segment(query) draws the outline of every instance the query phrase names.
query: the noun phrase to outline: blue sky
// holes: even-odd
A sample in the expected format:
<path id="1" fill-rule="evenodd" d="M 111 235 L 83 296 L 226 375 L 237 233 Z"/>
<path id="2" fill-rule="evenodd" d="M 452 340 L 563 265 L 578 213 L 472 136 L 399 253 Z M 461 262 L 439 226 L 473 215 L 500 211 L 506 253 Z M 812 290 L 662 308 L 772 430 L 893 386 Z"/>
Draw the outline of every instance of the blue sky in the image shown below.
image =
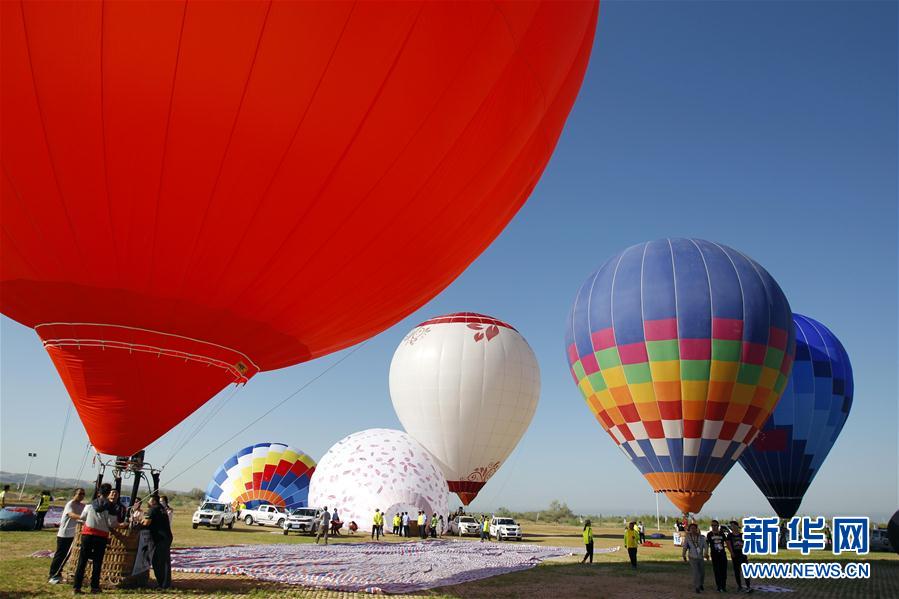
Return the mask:
<path id="1" fill-rule="evenodd" d="M 568 309 L 581 282 L 617 250 L 637 242 L 667 236 L 705 237 L 738 248 L 765 266 L 785 290 L 794 310 L 824 322 L 841 338 L 852 360 L 856 381 L 854 406 L 840 438 L 807 494 L 801 512 L 816 514 L 866 513 L 883 517 L 899 507 L 897 428 L 897 104 L 897 3 L 890 2 L 602 2 L 595 47 L 584 85 L 551 162 L 527 204 L 494 243 L 450 287 L 417 312 L 371 340 L 312 385 L 208 458 L 198 459 L 347 353 L 257 376 L 169 462 L 162 482 L 190 468 L 170 484 L 175 488 L 202 487 L 229 452 L 258 441 L 286 441 L 319 459 L 342 436 L 370 427 L 400 428 L 389 398 L 387 381 L 390 358 L 405 332 L 427 317 L 453 311 L 480 311 L 513 323 L 533 346 L 541 366 L 544 389 L 534 421 L 516 451 L 475 500 L 474 508 L 539 508 L 558 498 L 582 513 L 654 512 L 656 503 L 648 485 L 592 417 L 567 370 L 562 333 Z M 3 317 L 0 371 L 0 469 L 24 472 L 28 450 L 39 454 L 32 471 L 53 475 L 69 399 L 35 333 Z M 772 512 L 750 480 L 737 465 L 719 486 L 703 513 L 723 515 Z M 86 436 L 74 413 L 61 446 L 60 476 L 76 476 L 85 454 Z M 155 445 L 148 460 L 166 462 L 180 434 L 231 393 L 227 391 Z M 663 513 L 675 510 L 662 498 Z"/>

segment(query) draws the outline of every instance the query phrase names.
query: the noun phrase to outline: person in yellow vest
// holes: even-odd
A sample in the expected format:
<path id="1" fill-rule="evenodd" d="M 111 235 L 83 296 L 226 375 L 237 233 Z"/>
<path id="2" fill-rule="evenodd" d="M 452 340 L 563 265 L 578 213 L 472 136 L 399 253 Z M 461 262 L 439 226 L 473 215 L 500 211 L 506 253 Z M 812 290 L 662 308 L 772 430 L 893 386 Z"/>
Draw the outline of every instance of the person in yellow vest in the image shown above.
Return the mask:
<path id="1" fill-rule="evenodd" d="M 377 507 L 373 517 L 371 536 L 372 539 L 379 540 L 381 532 L 383 525 L 383 515 Z"/>
<path id="2" fill-rule="evenodd" d="M 423 511 L 419 510 L 417 521 L 419 536 L 423 540 L 425 537 L 425 524 L 426 518 Z"/>
<path id="3" fill-rule="evenodd" d="M 481 542 L 484 542 L 485 540 L 489 541 L 490 539 L 489 524 L 489 520 L 487 516 L 483 514 L 482 521 Z"/>
<path id="4" fill-rule="evenodd" d="M 635 528 L 636 521 L 630 521 L 624 535 L 624 544 L 628 552 L 632 568 L 637 569 L 637 550 L 639 543 L 639 533 Z"/>
<path id="5" fill-rule="evenodd" d="M 399 513 L 395 513 L 392 523 L 393 523 L 393 535 L 401 535 L 402 520 Z"/>
<path id="6" fill-rule="evenodd" d="M 39 530 L 43 529 L 45 517 L 49 509 L 52 498 L 49 491 L 43 490 L 35 509 L 35 530 Z"/>
<path id="7" fill-rule="evenodd" d="M 241 515 L 242 512 L 247 509 L 246 503 L 242 502 L 240 502 L 238 507 L 237 518 L 240 519 Z"/>
<path id="8" fill-rule="evenodd" d="M 591 520 L 587 519 L 584 524 L 583 535 L 583 539 L 585 544 L 586 550 L 584 558 L 582 559 L 582 563 L 585 563 L 589 557 L 591 565 L 593 562 L 593 556 L 594 544 Z"/>

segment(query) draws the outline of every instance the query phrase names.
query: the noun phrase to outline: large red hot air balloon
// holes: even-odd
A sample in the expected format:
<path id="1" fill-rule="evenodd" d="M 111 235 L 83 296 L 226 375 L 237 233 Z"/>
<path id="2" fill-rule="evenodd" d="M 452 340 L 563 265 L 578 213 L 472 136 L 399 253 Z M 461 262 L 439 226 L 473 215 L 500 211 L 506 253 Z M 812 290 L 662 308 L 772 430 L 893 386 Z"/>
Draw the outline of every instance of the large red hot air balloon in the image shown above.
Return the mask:
<path id="1" fill-rule="evenodd" d="M 493 240 L 526 199 L 548 161 L 585 73 L 599 5 L 589 2 L 512 2 L 481 3 L 405 2 L 2 2 L 2 221 L 1 312 L 38 332 L 66 385 L 95 448 L 102 453 L 129 455 L 159 437 L 226 385 L 341 349 L 383 330 L 441 291 Z M 135 420 L 133 410 L 151 400 L 162 403 Z"/>

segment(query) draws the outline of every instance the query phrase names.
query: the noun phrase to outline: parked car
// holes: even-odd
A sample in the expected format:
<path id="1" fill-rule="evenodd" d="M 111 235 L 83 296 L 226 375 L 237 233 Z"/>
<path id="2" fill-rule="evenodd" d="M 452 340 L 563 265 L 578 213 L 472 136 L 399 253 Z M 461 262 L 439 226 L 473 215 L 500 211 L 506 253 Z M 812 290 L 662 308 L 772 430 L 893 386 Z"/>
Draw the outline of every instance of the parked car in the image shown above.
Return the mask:
<path id="1" fill-rule="evenodd" d="M 283 534 L 287 536 L 290 531 L 294 530 L 300 533 L 304 533 L 315 534 L 318 528 L 322 510 L 317 508 L 304 507 L 306 508 L 297 508 L 289 512 L 286 520 L 283 524 Z"/>
<path id="2" fill-rule="evenodd" d="M 251 525 L 256 524 L 262 526 L 273 526 L 282 527 L 287 518 L 287 514 L 279 508 L 272 505 L 266 504 L 261 505 L 254 509 L 246 509 L 241 511 L 241 516 L 246 525 Z"/>
<path id="3" fill-rule="evenodd" d="M 469 535 L 479 536 L 481 531 L 481 524 L 471 516 L 461 515 L 463 516 L 457 516 L 449 522 L 448 532 L 452 535 L 454 534 L 458 536 Z"/>
<path id="4" fill-rule="evenodd" d="M 500 541 L 507 539 L 521 540 L 522 538 L 520 525 L 511 518 L 505 517 L 493 517 L 490 522 L 489 531 L 490 536 L 495 538 Z"/>
<path id="5" fill-rule="evenodd" d="M 888 536 L 888 529 L 874 529 L 871 531 L 870 542 L 870 551 L 899 551 L 899 548 L 895 549 L 893 548 Z"/>
<path id="6" fill-rule="evenodd" d="M 219 530 L 224 526 L 232 528 L 237 517 L 229 504 L 210 501 L 205 501 L 194 513 L 192 519 L 192 528 L 196 529 L 200 526 L 214 527 Z"/>

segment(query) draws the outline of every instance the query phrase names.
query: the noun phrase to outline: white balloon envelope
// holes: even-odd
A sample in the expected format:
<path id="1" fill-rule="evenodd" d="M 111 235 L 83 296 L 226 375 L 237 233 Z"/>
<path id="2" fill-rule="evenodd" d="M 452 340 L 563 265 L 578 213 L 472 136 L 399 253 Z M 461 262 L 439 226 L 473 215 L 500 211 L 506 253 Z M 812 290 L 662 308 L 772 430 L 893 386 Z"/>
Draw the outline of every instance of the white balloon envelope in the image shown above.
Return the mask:
<path id="1" fill-rule="evenodd" d="M 390 393 L 395 410 L 404 428 L 437 459 L 445 475 L 449 490 L 456 493 L 465 505 L 469 504 L 512 452 L 529 425 L 536 410 L 540 389 L 540 375 L 536 357 L 525 339 L 510 325 L 491 317 L 473 313 L 457 313 L 430 319 L 412 330 L 402 341 L 394 354 L 390 369 Z"/>
<path id="2" fill-rule="evenodd" d="M 361 530 L 371 531 L 375 508 L 384 513 L 385 528 L 392 531 L 392 519 L 395 513 L 408 512 L 413 522 L 421 509 L 430 517 L 435 513 L 447 516 L 447 487 L 441 471 L 431 455 L 409 435 L 401 431 L 386 429 L 369 429 L 349 435 L 331 447 L 318 463 L 309 488 L 309 505 L 318 508 L 327 507 L 332 510 L 337 507 L 341 522 L 355 521 Z"/>

